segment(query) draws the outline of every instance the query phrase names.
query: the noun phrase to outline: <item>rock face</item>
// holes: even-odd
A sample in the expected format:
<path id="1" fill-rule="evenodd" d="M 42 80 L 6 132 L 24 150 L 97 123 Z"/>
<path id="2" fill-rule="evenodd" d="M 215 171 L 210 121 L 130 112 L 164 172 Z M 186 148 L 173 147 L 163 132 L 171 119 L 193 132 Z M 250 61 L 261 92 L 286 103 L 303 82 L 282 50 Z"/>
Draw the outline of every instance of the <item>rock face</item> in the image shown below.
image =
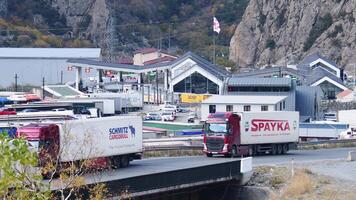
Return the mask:
<path id="1" fill-rule="evenodd" d="M 242 20 L 236 29 L 230 43 L 230 59 L 236 62 L 242 67 L 271 65 L 275 64 L 279 65 L 292 64 L 296 63 L 305 56 L 318 51 L 323 55 L 336 61 L 339 65 L 348 69 L 354 68 L 351 63 L 355 63 L 356 45 L 356 0 L 313 0 L 315 1 L 305 0 L 294 1 L 290 0 L 251 0 L 245 12 Z"/>
<path id="2" fill-rule="evenodd" d="M 8 1 L 6 0 L 0 0 L 0 17 L 5 17 L 7 16 L 8 6 Z"/>
<path id="3" fill-rule="evenodd" d="M 106 3 L 106 0 L 52 0 L 52 7 L 56 8 L 60 14 L 62 14 L 66 18 L 68 26 L 73 27 L 73 31 L 82 33 L 83 37 L 89 37 L 93 42 L 101 47 L 106 47 L 105 35 L 107 27 L 107 23 L 109 19 L 109 10 Z"/>

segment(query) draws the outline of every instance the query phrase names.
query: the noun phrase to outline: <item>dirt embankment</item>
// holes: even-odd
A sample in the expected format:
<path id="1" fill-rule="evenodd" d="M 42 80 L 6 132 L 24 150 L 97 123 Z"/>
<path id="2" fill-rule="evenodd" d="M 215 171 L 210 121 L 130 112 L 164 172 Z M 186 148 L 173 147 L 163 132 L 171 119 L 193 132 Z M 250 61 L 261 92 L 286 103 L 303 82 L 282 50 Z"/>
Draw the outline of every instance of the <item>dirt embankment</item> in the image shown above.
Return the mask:
<path id="1" fill-rule="evenodd" d="M 282 199 L 286 200 L 303 199 L 320 200 L 318 199 L 329 200 L 344 200 L 346 199 L 351 200 L 356 199 L 356 197 L 353 193 L 356 185 L 356 181 L 349 181 L 331 176 L 327 176 L 319 173 L 314 170 L 309 170 L 310 166 L 299 165 L 292 168 L 289 166 L 263 166 L 255 168 L 253 175 L 247 186 L 256 189 L 260 189 L 267 191 L 267 195 L 263 197 L 264 199 L 277 200 Z"/>

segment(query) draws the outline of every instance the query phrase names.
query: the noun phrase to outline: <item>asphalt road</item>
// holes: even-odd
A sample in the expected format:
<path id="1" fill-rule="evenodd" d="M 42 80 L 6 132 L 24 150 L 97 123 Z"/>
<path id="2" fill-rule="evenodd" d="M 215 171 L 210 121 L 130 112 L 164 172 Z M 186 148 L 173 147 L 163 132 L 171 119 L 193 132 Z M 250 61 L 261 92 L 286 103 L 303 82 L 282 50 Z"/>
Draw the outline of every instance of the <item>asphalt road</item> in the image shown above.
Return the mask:
<path id="1" fill-rule="evenodd" d="M 345 160 L 349 151 L 356 151 L 356 147 L 352 147 L 354 148 L 343 148 L 329 149 L 307 150 L 297 150 L 289 151 L 288 154 L 284 155 L 273 155 L 275 156 L 270 155 L 258 156 L 253 158 L 253 166 L 267 165 L 271 165 L 286 164 L 291 163 L 292 159 L 293 159 L 295 163 L 299 163 L 319 161 L 335 160 L 339 160 L 341 159 Z"/>
<path id="2" fill-rule="evenodd" d="M 181 169 L 210 164 L 226 162 L 230 161 L 232 159 L 239 159 L 237 158 L 230 158 L 218 157 L 208 158 L 205 156 L 191 156 L 187 157 L 174 157 L 156 158 L 152 158 L 140 160 L 136 160 L 131 162 L 128 168 L 121 169 L 113 171 L 102 172 L 100 175 L 102 181 L 113 179 L 118 179 L 149 174 L 173 170 Z M 346 159 L 347 153 L 350 151 L 356 151 L 356 147 L 354 148 L 343 148 L 331 149 L 309 150 L 298 150 L 290 151 L 285 155 L 265 155 L 253 157 L 253 166 L 270 165 L 276 165 L 287 164 L 291 163 L 292 158 L 295 163 L 303 163 L 307 162 L 335 160 Z M 86 177 L 90 180 L 90 175 Z"/>
<path id="3" fill-rule="evenodd" d="M 191 156 L 187 157 L 177 157 L 155 158 L 131 161 L 129 168 L 121 168 L 117 170 L 102 171 L 102 172 L 94 174 L 89 174 L 85 175 L 86 183 L 100 182 L 144 175 L 147 174 L 152 174 L 165 171 L 176 170 L 211 164 L 227 162 L 233 159 L 240 159 L 238 158 L 230 158 L 218 157 L 208 158 L 205 156 Z M 283 165 L 290 164 L 293 158 L 295 164 L 308 163 L 312 165 L 315 161 L 320 163 L 346 160 L 347 154 L 350 151 L 356 151 L 356 147 L 352 148 L 323 149 L 317 150 L 298 150 L 290 151 L 285 155 L 265 155 L 253 157 L 253 167 L 264 165 Z"/>

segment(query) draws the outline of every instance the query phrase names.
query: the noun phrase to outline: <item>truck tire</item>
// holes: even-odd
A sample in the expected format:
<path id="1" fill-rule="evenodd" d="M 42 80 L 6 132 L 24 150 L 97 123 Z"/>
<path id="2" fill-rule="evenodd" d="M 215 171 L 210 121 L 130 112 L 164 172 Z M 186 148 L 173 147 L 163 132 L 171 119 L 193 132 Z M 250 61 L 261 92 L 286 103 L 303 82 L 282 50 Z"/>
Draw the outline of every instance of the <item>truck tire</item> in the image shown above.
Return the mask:
<path id="1" fill-rule="evenodd" d="M 248 148 L 248 156 L 253 156 L 257 155 L 257 150 L 255 145 L 250 145 Z"/>
<path id="2" fill-rule="evenodd" d="M 238 155 L 237 149 L 236 145 L 234 145 L 231 150 L 231 157 L 237 157 Z"/>
<path id="3" fill-rule="evenodd" d="M 210 153 L 206 153 L 207 158 L 208 157 L 212 157 L 214 155 Z"/>
<path id="4" fill-rule="evenodd" d="M 120 166 L 121 168 L 125 168 L 129 166 L 129 161 L 130 163 L 129 157 L 126 155 L 124 155 L 120 157 Z"/>
<path id="5" fill-rule="evenodd" d="M 282 154 L 286 154 L 289 149 L 288 148 L 288 144 L 283 144 L 282 150 Z"/>
<path id="6" fill-rule="evenodd" d="M 283 154 L 283 147 L 284 145 L 282 144 L 278 144 L 277 147 L 277 154 L 279 155 Z"/>
<path id="7" fill-rule="evenodd" d="M 118 169 L 120 166 L 120 157 L 112 157 L 111 161 L 111 165 L 112 169 Z"/>
<path id="8" fill-rule="evenodd" d="M 277 145 L 273 144 L 271 146 L 271 153 L 272 155 L 276 155 L 277 153 Z"/>

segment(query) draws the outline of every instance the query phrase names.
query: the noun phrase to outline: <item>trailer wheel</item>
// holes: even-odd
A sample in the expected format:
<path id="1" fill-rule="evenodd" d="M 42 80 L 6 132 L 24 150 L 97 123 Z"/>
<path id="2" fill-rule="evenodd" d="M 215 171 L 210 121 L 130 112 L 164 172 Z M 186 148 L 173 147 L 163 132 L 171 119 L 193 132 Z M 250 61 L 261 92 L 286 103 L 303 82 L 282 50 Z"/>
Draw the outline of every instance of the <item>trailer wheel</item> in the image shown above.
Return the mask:
<path id="1" fill-rule="evenodd" d="M 273 144 L 271 146 L 271 153 L 272 155 L 276 155 L 277 153 L 277 145 Z"/>
<path id="2" fill-rule="evenodd" d="M 286 154 L 289 149 L 288 148 L 288 144 L 283 144 L 282 150 L 282 154 Z"/>
<path id="3" fill-rule="evenodd" d="M 277 154 L 279 155 L 283 154 L 283 147 L 284 145 L 282 144 L 278 144 L 277 147 Z"/>
<path id="4" fill-rule="evenodd" d="M 120 166 L 121 168 L 125 168 L 129 166 L 129 157 L 126 155 L 124 155 L 120 157 Z"/>
<path id="5" fill-rule="evenodd" d="M 206 153 L 207 158 L 208 157 L 212 157 L 214 155 L 211 153 Z"/>
<path id="6" fill-rule="evenodd" d="M 257 146 L 255 145 L 252 145 L 248 146 L 248 154 L 249 156 L 253 156 L 257 155 Z"/>

